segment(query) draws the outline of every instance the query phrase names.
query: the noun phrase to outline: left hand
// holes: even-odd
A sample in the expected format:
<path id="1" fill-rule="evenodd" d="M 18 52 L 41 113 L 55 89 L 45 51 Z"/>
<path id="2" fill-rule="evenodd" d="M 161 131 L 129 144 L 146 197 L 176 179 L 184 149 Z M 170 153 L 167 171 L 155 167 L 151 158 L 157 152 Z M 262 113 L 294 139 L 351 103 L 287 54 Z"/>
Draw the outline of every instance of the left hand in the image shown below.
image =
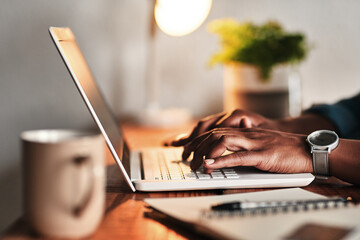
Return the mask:
<path id="1" fill-rule="evenodd" d="M 306 143 L 306 136 L 272 130 L 253 128 L 247 128 L 243 129 L 235 128 L 218 128 L 207 132 L 194 139 L 184 147 L 184 151 L 183 156 L 187 156 L 194 151 L 194 157 L 190 166 L 194 170 L 200 167 L 203 162 L 208 174 L 214 169 L 239 166 L 253 166 L 261 170 L 279 173 L 296 173 L 313 172 L 312 165 L 311 155 Z M 230 154 L 223 156 L 222 155 L 226 150 L 230 151 Z"/>
<path id="2" fill-rule="evenodd" d="M 222 113 L 214 115 L 209 116 L 199 121 L 196 126 L 188 136 L 184 136 L 171 141 L 165 143 L 166 146 L 184 146 L 190 142 L 197 137 L 205 133 L 206 132 L 216 128 L 242 128 L 259 127 L 269 129 L 277 129 L 277 125 L 275 120 L 271 120 L 264 117 L 258 114 L 252 112 L 239 109 L 233 111 L 228 113 Z"/>

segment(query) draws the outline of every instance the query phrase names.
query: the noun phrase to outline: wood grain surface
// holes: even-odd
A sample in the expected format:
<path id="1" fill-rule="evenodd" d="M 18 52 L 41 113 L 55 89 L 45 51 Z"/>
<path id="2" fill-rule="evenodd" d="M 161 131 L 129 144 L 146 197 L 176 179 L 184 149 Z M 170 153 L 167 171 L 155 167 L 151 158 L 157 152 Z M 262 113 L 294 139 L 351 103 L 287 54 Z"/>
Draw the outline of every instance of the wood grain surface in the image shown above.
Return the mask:
<path id="1" fill-rule="evenodd" d="M 142 200 L 145 198 L 201 196 L 238 193 L 258 191 L 265 191 L 270 189 L 243 189 L 200 191 L 172 192 L 144 193 L 140 192 L 132 193 L 123 180 L 109 152 L 107 158 L 108 178 L 116 178 L 117 184 L 112 184 L 107 186 L 106 200 L 106 209 L 103 220 L 95 233 L 87 239 L 172 239 L 204 239 L 205 237 L 191 230 L 191 226 L 187 226 L 148 208 Z M 124 137 L 131 149 L 137 149 L 145 147 L 160 146 L 167 139 L 171 138 L 192 128 L 193 124 L 188 125 L 175 128 L 163 129 L 159 129 L 140 126 L 133 124 L 124 124 L 122 127 Z M 339 196 L 346 197 L 350 196 L 355 200 L 360 201 L 360 188 L 340 181 L 334 178 L 326 180 L 315 180 L 312 184 L 302 189 L 328 196 Z M 1 239 L 44 239 L 33 231 L 21 217 L 1 236 Z"/>

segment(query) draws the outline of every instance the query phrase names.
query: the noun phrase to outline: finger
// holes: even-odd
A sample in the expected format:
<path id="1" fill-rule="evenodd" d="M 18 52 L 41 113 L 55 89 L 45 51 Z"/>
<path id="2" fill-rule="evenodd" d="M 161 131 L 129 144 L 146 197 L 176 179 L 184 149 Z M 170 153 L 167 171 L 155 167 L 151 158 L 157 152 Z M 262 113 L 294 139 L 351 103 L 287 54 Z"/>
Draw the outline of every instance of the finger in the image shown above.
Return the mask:
<path id="1" fill-rule="evenodd" d="M 231 116 L 225 117 L 218 122 L 217 127 L 240 127 L 241 121 L 242 118 L 245 117 L 245 112 L 241 110 L 235 110 L 229 115 Z"/>
<path id="2" fill-rule="evenodd" d="M 251 128 L 253 125 L 251 119 L 247 117 L 238 117 L 235 119 L 229 119 L 226 121 L 220 124 L 218 127 L 227 127 L 244 128 Z"/>
<path id="3" fill-rule="evenodd" d="M 227 131 L 214 131 L 206 137 L 194 150 L 194 156 L 191 162 L 190 167 L 194 170 L 201 166 L 204 158 L 221 156 L 227 150 L 234 151 L 242 149 L 241 147 L 236 147 L 235 141 L 240 139 L 236 136 L 232 136 L 225 132 Z"/>
<path id="4" fill-rule="evenodd" d="M 190 146 L 188 146 L 192 143 L 189 143 L 185 145 L 184 148 L 182 155 L 182 161 L 186 161 L 189 157 L 190 156 L 192 151 Z"/>
<path id="5" fill-rule="evenodd" d="M 163 145 L 166 146 L 183 146 L 181 145 L 180 145 L 184 140 L 185 139 L 187 138 L 189 134 L 187 133 L 182 133 L 174 135 L 173 135 L 165 139 L 164 138 Z"/>
<path id="6" fill-rule="evenodd" d="M 208 169 L 215 169 L 228 167 L 243 166 L 253 166 L 255 167 L 259 165 L 260 161 L 266 157 L 261 154 L 261 152 L 255 151 L 240 151 L 224 156 L 216 157 L 218 158 L 213 158 L 214 161 L 208 161 L 208 160 L 204 162 L 204 167 Z"/>
<path id="7" fill-rule="evenodd" d="M 213 169 L 211 169 L 205 168 L 204 171 L 204 173 L 209 174 L 211 174 L 213 171 Z M 204 159 L 204 161 L 205 161 L 205 160 Z"/>
<path id="8" fill-rule="evenodd" d="M 256 138 L 252 138 L 253 133 L 249 132 L 240 132 L 234 131 L 230 133 L 217 133 L 219 134 L 208 138 L 202 142 L 198 149 L 202 149 L 207 150 L 205 154 L 205 158 L 210 158 L 217 157 L 224 153 L 225 150 L 231 151 L 250 150 L 258 148 L 259 144 Z M 215 142 L 212 144 L 207 143 L 213 141 Z M 211 144 L 211 147 L 206 147 Z"/>
<path id="9" fill-rule="evenodd" d="M 184 146 L 184 150 L 182 155 L 182 159 L 184 160 L 188 160 L 187 159 L 194 150 L 197 149 L 198 145 L 206 139 L 209 135 L 214 134 L 221 134 L 223 135 L 232 130 L 234 129 L 225 128 L 221 128 L 223 129 L 215 129 L 211 131 L 203 133 L 203 134 L 197 137 L 190 142 L 188 143 Z"/>
<path id="10" fill-rule="evenodd" d="M 174 146 L 176 147 L 183 146 L 190 141 L 189 140 L 190 135 L 188 133 L 187 135 L 183 134 L 181 135 L 183 136 L 180 135 L 175 138 L 177 139 L 173 139 L 169 141 L 167 141 L 167 142 L 169 146 Z"/>
<path id="11" fill-rule="evenodd" d="M 183 146 L 189 142 L 188 137 L 184 137 L 184 138 L 176 140 L 174 140 L 168 143 L 165 144 L 168 144 L 164 146 L 172 146 L 176 147 Z"/>
<path id="12" fill-rule="evenodd" d="M 210 136 L 210 134 L 198 147 L 198 148 L 194 150 L 194 156 L 190 164 L 191 169 L 194 170 L 195 170 L 201 166 L 203 162 L 204 158 L 204 157 L 209 149 L 213 149 L 215 144 L 215 146 L 218 145 L 217 141 L 211 140 L 218 137 L 215 136 L 213 135 Z M 221 146 L 221 148 L 219 147 L 217 148 L 220 155 L 225 152 L 226 148 L 225 146 Z M 222 151 L 221 149 L 222 147 Z"/>
<path id="13" fill-rule="evenodd" d="M 222 118 L 225 114 L 218 114 L 220 115 L 211 116 L 204 119 L 198 122 L 197 126 L 195 127 L 189 137 L 180 140 L 180 143 L 176 142 L 174 144 L 180 145 L 178 144 L 184 145 L 191 141 L 197 137 L 210 130 L 214 128 L 216 124 L 217 121 Z"/>
<path id="14" fill-rule="evenodd" d="M 241 122 L 240 127 L 247 128 L 251 128 L 252 126 L 252 120 L 251 122 L 250 118 L 246 117 L 243 117 Z"/>
<path id="15" fill-rule="evenodd" d="M 194 157 L 190 165 L 193 170 L 197 169 L 203 162 L 204 157 L 207 159 L 211 159 L 219 157 L 224 154 L 226 150 L 234 152 L 245 150 L 250 150 L 259 147 L 258 141 L 253 138 L 249 138 L 246 136 L 253 133 L 249 132 L 242 132 L 233 130 L 229 133 L 224 132 L 214 133 L 214 132 L 201 142 L 198 146 L 194 151 Z"/>
<path id="16" fill-rule="evenodd" d="M 187 160 L 190 155 L 205 138 L 207 138 L 210 133 L 206 133 L 196 138 L 192 141 L 188 143 L 184 146 L 184 149 L 182 155 L 182 160 Z"/>

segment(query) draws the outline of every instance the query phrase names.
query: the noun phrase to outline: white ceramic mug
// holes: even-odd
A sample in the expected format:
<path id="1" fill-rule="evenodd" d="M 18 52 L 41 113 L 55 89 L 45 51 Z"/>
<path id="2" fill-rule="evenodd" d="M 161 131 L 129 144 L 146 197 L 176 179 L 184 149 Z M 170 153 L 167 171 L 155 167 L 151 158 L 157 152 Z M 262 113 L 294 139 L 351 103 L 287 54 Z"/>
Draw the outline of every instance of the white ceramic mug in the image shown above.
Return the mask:
<path id="1" fill-rule="evenodd" d="M 103 216 L 105 204 L 105 159 L 104 142 L 102 136 L 96 133 L 73 130 L 34 130 L 21 133 L 23 155 L 24 205 L 25 217 L 34 230 L 43 235 L 53 237 L 76 238 L 89 236 L 95 231 Z"/>

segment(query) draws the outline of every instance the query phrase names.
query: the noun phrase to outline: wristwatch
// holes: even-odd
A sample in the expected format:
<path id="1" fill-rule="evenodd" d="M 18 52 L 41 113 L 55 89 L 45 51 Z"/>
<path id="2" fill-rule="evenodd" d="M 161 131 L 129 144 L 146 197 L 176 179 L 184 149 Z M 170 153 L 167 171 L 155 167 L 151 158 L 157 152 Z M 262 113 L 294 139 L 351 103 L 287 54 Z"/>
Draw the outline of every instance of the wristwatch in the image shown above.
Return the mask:
<path id="1" fill-rule="evenodd" d="M 333 131 L 325 130 L 319 130 L 312 133 L 307 137 L 307 141 L 311 148 L 312 157 L 313 161 L 313 167 L 314 173 L 316 177 L 322 179 L 326 179 L 330 176 L 328 155 L 337 147 L 339 142 L 339 138 L 337 134 Z"/>

